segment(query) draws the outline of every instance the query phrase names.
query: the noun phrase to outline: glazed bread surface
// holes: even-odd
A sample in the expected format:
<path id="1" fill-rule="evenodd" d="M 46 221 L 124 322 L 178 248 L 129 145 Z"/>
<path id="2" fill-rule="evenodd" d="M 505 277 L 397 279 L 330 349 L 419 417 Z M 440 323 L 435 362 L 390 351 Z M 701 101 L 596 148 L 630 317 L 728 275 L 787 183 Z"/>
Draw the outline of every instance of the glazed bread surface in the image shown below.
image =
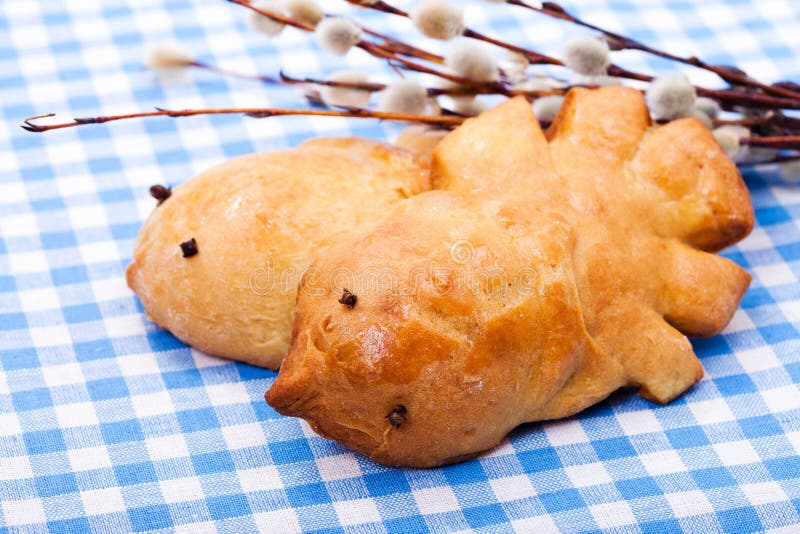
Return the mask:
<path id="1" fill-rule="evenodd" d="M 435 146 L 432 179 L 437 189 L 397 203 L 382 220 L 350 232 L 318 255 L 312 266 L 318 277 L 301 279 L 290 352 L 265 399 L 280 413 L 306 418 L 316 431 L 388 465 L 432 467 L 468 458 L 496 445 L 517 424 L 574 415 L 623 386 L 637 387 L 641 395 L 657 402 L 670 402 L 702 377 L 702 368 L 686 336 L 713 336 L 730 321 L 751 278 L 741 267 L 712 253 L 743 238 L 752 228 L 753 215 L 747 191 L 737 171 L 708 131 L 692 118 L 653 128 L 641 94 L 631 89 L 612 87 L 598 90 L 572 89 L 546 136 L 524 98 L 513 99 L 465 123 Z"/>
<path id="2" fill-rule="evenodd" d="M 182 340 L 206 353 L 277 369 L 288 350 L 298 280 L 315 256 L 340 233 L 380 217 L 391 204 L 429 189 L 428 166 L 411 153 L 377 142 L 356 138 L 317 138 L 292 149 L 242 156 L 217 166 L 177 187 L 169 198 L 157 207 L 142 226 L 127 273 L 128 284 L 138 295 L 150 319 Z M 198 254 L 184 258 L 179 243 L 195 238 Z"/>

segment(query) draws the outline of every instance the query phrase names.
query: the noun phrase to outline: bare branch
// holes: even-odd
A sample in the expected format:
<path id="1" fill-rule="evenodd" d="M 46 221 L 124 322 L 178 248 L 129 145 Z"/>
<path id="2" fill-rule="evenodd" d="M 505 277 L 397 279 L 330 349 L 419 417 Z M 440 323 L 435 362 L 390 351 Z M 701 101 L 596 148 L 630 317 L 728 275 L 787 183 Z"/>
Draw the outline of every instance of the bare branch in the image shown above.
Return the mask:
<path id="1" fill-rule="evenodd" d="M 57 129 L 129 119 L 162 116 L 174 118 L 201 115 L 234 114 L 241 114 L 255 118 L 263 118 L 281 116 L 314 116 L 360 118 L 367 118 L 405 122 L 432 124 L 447 127 L 457 126 L 463 122 L 464 118 L 452 116 L 432 116 L 382 112 L 363 109 L 329 110 L 306 109 L 256 108 L 230 108 L 170 110 L 156 107 L 156 111 L 83 118 L 75 118 L 70 122 L 45 125 L 35 124 L 36 119 L 55 117 L 53 113 L 31 117 L 25 120 L 21 127 L 27 131 L 39 133 Z"/>

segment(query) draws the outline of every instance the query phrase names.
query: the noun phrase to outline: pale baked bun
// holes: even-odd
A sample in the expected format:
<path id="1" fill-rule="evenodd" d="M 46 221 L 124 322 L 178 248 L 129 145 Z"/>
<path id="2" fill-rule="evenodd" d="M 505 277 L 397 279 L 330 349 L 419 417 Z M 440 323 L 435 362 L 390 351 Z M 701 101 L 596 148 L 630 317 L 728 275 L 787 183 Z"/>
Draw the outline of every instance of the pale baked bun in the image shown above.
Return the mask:
<path id="1" fill-rule="evenodd" d="M 691 118 L 652 130 L 642 95 L 629 88 L 611 87 L 596 90 L 572 89 L 546 137 L 524 98 L 513 99 L 454 130 L 437 145 L 433 159 L 434 183 L 445 190 L 427 192 L 396 204 L 383 220 L 350 233 L 319 255 L 313 265 L 318 276 L 301 281 L 291 350 L 265 399 L 280 413 L 306 418 L 315 430 L 381 462 L 394 465 L 428 467 L 465 459 L 493 446 L 520 423 L 570 416 L 625 386 L 637 387 L 641 395 L 658 402 L 669 402 L 702 377 L 702 367 L 685 335 L 713 336 L 728 324 L 751 278 L 733 262 L 710 253 L 745 237 L 753 225 L 752 205 L 740 176 L 707 129 Z M 345 288 L 350 293 L 348 306 L 339 302 Z M 383 283 L 374 283 L 374 272 L 384 273 Z M 341 286 L 340 271 L 350 273 Z"/>
<path id="2" fill-rule="evenodd" d="M 183 341 L 207 353 L 274 369 L 279 366 L 289 346 L 298 279 L 316 254 L 339 233 L 380 217 L 391 204 L 429 189 L 428 166 L 417 157 L 404 150 L 358 138 L 320 138 L 306 142 L 293 149 L 242 156 L 212 168 L 175 189 L 171 196 L 154 210 L 141 229 L 127 273 L 128 285 L 137 293 L 149 317 Z M 184 258 L 179 243 L 195 238 L 198 254 Z"/>

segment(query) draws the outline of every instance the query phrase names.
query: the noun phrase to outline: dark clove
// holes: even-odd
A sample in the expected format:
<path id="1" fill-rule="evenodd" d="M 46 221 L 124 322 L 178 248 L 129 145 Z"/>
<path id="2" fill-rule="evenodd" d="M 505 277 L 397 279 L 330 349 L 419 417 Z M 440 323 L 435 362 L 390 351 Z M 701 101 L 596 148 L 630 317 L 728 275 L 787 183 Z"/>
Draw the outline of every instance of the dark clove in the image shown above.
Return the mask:
<path id="1" fill-rule="evenodd" d="M 386 418 L 392 427 L 398 428 L 407 421 L 407 408 L 403 405 L 397 405 L 387 414 Z"/>
<path id="2" fill-rule="evenodd" d="M 347 289 L 343 289 L 342 297 L 337 301 L 340 303 L 351 309 L 354 308 L 357 302 L 357 296 L 353 293 Z"/>
<path id="3" fill-rule="evenodd" d="M 191 238 L 190 240 L 180 243 L 180 247 L 184 258 L 188 258 L 198 254 L 199 250 L 198 251 L 197 243 L 195 238 Z"/>
<path id="4" fill-rule="evenodd" d="M 157 184 L 150 187 L 149 192 L 152 197 L 157 200 L 158 205 L 162 204 L 163 202 L 171 196 L 171 187 Z"/>

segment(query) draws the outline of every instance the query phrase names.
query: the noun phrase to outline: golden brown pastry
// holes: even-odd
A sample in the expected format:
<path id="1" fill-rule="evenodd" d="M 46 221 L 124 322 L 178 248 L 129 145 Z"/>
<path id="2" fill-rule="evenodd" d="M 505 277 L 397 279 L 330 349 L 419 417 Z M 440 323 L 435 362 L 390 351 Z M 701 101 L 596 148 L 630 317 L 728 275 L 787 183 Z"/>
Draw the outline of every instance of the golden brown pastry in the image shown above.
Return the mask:
<path id="1" fill-rule="evenodd" d="M 622 386 L 635 386 L 646 398 L 666 403 L 700 379 L 703 370 L 684 334 L 708 336 L 719 332 L 729 321 L 750 281 L 749 275 L 734 263 L 710 253 L 743 238 L 754 224 L 748 193 L 735 167 L 697 119 L 686 119 L 652 130 L 642 96 L 630 88 L 610 87 L 597 90 L 573 89 L 545 138 L 526 100 L 515 98 L 462 125 L 435 148 L 433 182 L 444 190 L 427 192 L 394 205 L 384 220 L 351 233 L 320 254 L 312 266 L 317 276 L 302 278 L 290 352 L 265 399 L 281 413 L 306 418 L 316 431 L 386 464 L 425 467 L 461 461 L 497 444 L 512 428 L 524 422 L 566 417 L 594 404 Z"/>
<path id="2" fill-rule="evenodd" d="M 127 274 L 128 285 L 138 294 L 150 318 L 185 342 L 205 352 L 276 369 L 288 350 L 298 280 L 313 258 L 336 234 L 380 217 L 391 204 L 429 188 L 429 169 L 420 159 L 403 150 L 372 141 L 355 138 L 321 138 L 305 142 L 295 149 L 243 156 L 221 164 L 176 188 L 172 195 L 156 208 L 141 230 Z"/>

